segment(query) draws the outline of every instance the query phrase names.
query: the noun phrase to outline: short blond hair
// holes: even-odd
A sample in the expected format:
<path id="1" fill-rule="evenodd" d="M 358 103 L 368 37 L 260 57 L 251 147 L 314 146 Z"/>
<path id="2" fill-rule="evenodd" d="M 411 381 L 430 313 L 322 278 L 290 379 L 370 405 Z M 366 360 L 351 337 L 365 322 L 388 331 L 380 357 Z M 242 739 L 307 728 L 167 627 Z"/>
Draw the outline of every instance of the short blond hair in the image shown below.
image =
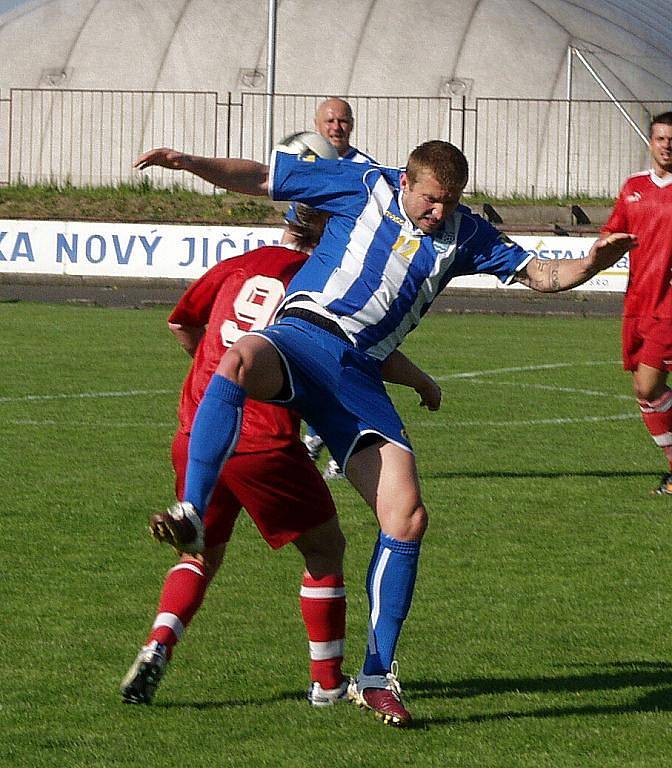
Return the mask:
<path id="1" fill-rule="evenodd" d="M 415 148 L 409 156 L 406 168 L 406 174 L 411 185 L 417 181 L 419 174 L 423 171 L 431 172 L 441 187 L 446 190 L 456 187 L 462 189 L 466 185 L 468 178 L 468 162 L 462 151 L 447 141 L 433 140 L 424 143 Z"/>

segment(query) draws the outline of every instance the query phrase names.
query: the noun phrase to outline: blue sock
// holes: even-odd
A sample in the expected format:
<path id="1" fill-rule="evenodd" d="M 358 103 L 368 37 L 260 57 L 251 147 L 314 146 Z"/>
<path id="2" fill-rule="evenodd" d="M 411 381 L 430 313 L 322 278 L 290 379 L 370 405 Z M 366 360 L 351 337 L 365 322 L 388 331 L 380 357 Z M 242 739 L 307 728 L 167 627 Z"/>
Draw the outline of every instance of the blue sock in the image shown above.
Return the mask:
<path id="1" fill-rule="evenodd" d="M 192 503 L 202 519 L 224 463 L 234 450 L 239 438 L 245 392 L 241 387 L 222 376 L 214 374 L 199 405 L 193 424 L 189 444 L 184 500 Z"/>
<path id="2" fill-rule="evenodd" d="M 411 604 L 417 571 L 420 548 L 420 541 L 403 542 L 381 533 L 375 547 L 367 576 L 367 592 L 369 597 L 370 611 L 368 644 L 363 669 L 363 675 L 383 675 L 390 671 L 400 633 Z"/>

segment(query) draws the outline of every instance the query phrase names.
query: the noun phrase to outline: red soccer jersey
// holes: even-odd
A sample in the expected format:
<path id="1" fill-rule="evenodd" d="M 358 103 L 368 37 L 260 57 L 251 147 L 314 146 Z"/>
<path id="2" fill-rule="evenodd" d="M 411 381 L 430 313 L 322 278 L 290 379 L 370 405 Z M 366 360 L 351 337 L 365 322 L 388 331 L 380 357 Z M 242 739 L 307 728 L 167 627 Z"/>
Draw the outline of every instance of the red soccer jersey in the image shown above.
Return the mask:
<path id="1" fill-rule="evenodd" d="M 240 256 L 226 260 L 213 267 L 189 287 L 169 317 L 169 323 L 195 327 L 208 327 L 197 348 L 192 366 L 183 385 L 178 413 L 181 431 L 189 433 L 199 403 L 210 379 L 228 348 L 244 333 L 251 330 L 264 328 L 272 318 L 285 293 L 286 286 L 307 258 L 305 253 L 278 246 L 265 246 Z M 298 440 L 300 420 L 298 413 L 282 407 L 248 400 L 244 406 L 240 440 L 236 448 L 236 453 L 250 453 L 283 447 Z"/>
<path id="2" fill-rule="evenodd" d="M 650 171 L 634 174 L 625 181 L 610 217 L 602 231 L 607 233 L 622 232 L 635 234 L 640 244 L 629 253 L 629 280 L 624 302 L 624 317 L 652 317 L 664 319 L 672 319 L 672 289 L 670 282 L 672 275 L 672 177 L 661 179 Z"/>

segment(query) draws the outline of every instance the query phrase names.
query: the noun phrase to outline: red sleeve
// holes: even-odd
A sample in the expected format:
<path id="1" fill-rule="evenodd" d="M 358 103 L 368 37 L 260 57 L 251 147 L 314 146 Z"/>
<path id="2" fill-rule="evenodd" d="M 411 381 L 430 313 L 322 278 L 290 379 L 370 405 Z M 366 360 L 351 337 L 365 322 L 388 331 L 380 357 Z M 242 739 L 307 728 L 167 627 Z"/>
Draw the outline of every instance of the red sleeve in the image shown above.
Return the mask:
<path id="1" fill-rule="evenodd" d="M 189 287 L 180 299 L 168 318 L 169 323 L 195 327 L 202 327 L 208 324 L 214 302 L 221 287 L 236 269 L 235 264 L 236 258 L 219 263 L 210 269 L 193 283 Z"/>

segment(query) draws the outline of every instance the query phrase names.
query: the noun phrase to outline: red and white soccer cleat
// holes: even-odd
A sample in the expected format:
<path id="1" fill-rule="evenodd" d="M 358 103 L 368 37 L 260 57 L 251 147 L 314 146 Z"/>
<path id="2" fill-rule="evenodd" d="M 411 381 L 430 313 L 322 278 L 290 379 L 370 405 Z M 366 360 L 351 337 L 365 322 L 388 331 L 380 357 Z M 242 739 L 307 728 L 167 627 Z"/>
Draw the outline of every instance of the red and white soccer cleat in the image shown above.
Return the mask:
<path id="1" fill-rule="evenodd" d="M 361 708 L 370 709 L 384 724 L 399 727 L 406 727 L 411 723 L 412 717 L 404 705 L 401 696 L 401 687 L 397 677 L 397 661 L 392 663 L 392 671 L 383 676 L 366 676 L 362 675 L 352 680 L 348 689 L 348 698 Z M 374 687 L 372 683 L 381 683 L 379 687 Z"/>

